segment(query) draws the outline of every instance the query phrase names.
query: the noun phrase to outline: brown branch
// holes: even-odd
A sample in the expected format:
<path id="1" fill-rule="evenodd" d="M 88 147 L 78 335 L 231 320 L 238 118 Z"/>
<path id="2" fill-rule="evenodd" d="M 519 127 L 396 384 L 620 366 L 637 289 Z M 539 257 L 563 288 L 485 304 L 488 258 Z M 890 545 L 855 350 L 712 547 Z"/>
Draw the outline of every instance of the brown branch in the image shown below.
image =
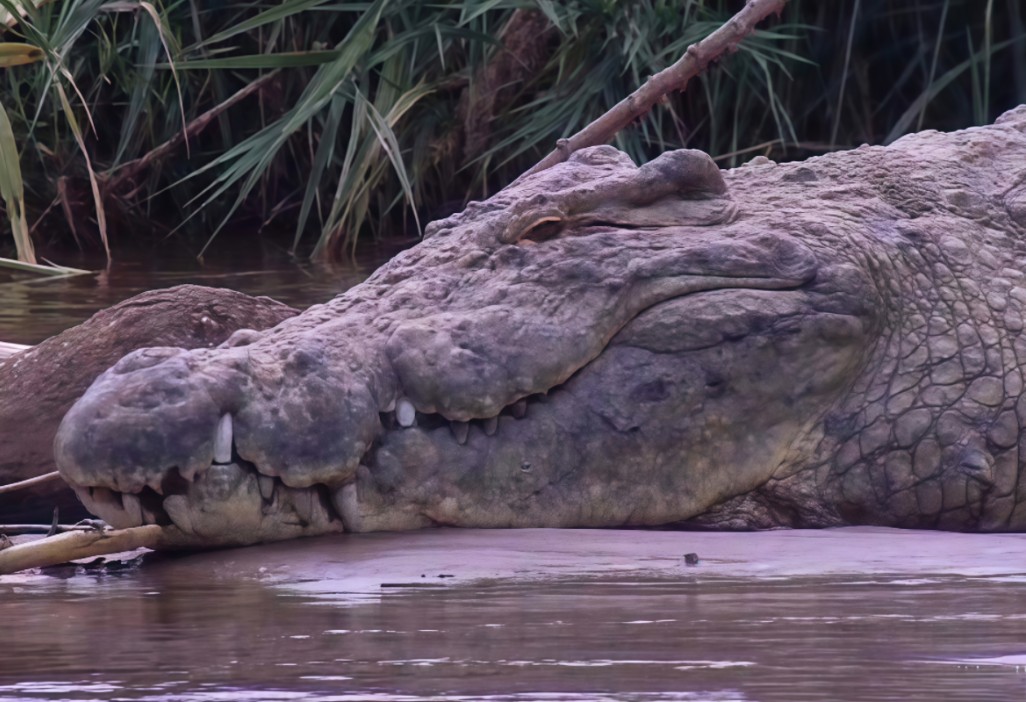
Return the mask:
<path id="1" fill-rule="evenodd" d="M 748 0 L 744 8 L 713 33 L 696 44 L 691 45 L 677 62 L 649 78 L 644 85 L 570 138 L 558 140 L 557 148 L 521 176 L 521 178 L 542 171 L 566 160 L 573 152 L 586 147 L 607 143 L 617 132 L 645 114 L 662 98 L 673 90 L 684 91 L 689 80 L 703 72 L 710 62 L 716 60 L 726 53 L 735 51 L 741 40 L 753 32 L 756 24 L 771 14 L 780 14 L 787 0 Z"/>
<path id="2" fill-rule="evenodd" d="M 0 550 L 0 575 L 9 574 L 23 570 L 56 565 L 74 560 L 145 548 L 155 549 L 174 541 L 174 528 L 155 525 L 147 525 L 128 529 L 97 531 L 70 531 L 53 536 L 11 546 Z"/>
<path id="3" fill-rule="evenodd" d="M 12 492 L 22 489 L 27 488 L 53 480 L 58 480 L 62 478 L 56 470 L 42 475 L 16 482 L 3 485 L 0 485 L 0 494 Z"/>
<path id="4" fill-rule="evenodd" d="M 138 158 L 123 165 L 107 177 L 104 189 L 110 194 L 127 182 L 133 182 L 136 176 L 154 162 L 162 159 L 183 142 L 196 136 L 225 111 L 250 95 L 262 89 L 280 72 L 276 69 L 250 83 L 225 100 L 191 121 L 183 131 L 177 133 L 170 139 Z"/>

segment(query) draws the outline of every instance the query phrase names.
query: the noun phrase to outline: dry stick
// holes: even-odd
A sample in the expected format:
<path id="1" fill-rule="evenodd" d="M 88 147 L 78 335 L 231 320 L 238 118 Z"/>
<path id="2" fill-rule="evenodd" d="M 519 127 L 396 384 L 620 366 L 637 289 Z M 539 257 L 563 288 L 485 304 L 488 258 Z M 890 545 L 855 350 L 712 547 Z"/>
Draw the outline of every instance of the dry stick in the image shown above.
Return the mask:
<path id="1" fill-rule="evenodd" d="M 701 41 L 688 47 L 684 55 L 674 64 L 649 78 L 644 85 L 580 131 L 567 139 L 559 139 L 557 148 L 520 177 L 521 178 L 544 170 L 564 161 L 574 152 L 583 148 L 607 143 L 616 133 L 646 113 L 661 99 L 673 90 L 684 90 L 689 80 L 704 71 L 708 64 L 726 53 L 735 51 L 739 42 L 754 31 L 755 25 L 773 13 L 780 14 L 787 0 L 748 0 L 744 8 L 717 30 Z"/>
<path id="2" fill-rule="evenodd" d="M 173 527 L 162 527 L 154 524 L 125 529 L 102 531 L 71 531 L 54 536 L 8 547 L 0 551 L 0 576 L 24 570 L 61 564 L 73 560 L 145 548 L 157 548 L 164 544 L 173 542 Z"/>
<path id="3" fill-rule="evenodd" d="M 124 182 L 132 180 L 152 163 L 165 157 L 182 142 L 197 135 L 222 113 L 248 96 L 264 88 L 278 73 L 280 69 L 275 69 L 249 84 L 219 104 L 192 120 L 184 131 L 176 133 L 172 138 L 138 158 L 125 164 L 106 178 L 105 189 L 108 193 L 116 191 Z"/>
<path id="4" fill-rule="evenodd" d="M 12 492 L 61 478 L 60 474 L 56 470 L 42 475 L 9 484 L 0 485 L 0 494 Z"/>

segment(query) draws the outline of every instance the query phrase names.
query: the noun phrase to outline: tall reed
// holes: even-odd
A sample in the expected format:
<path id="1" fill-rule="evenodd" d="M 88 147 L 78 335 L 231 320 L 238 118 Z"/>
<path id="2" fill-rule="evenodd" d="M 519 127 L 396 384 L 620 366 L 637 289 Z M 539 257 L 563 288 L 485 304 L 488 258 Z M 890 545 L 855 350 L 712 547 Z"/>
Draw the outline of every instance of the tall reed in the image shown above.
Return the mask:
<path id="1" fill-rule="evenodd" d="M 0 0 L 11 25 L 3 38 L 39 47 L 43 61 L 0 71 L 0 93 L 22 168 L 27 225 L 43 247 L 68 230 L 85 245 L 105 246 L 108 229 L 115 250 L 141 231 L 175 232 L 195 252 L 229 244 L 215 237 L 226 229 L 278 237 L 298 256 L 343 256 L 367 235 L 416 235 L 421 224 L 501 188 L 551 148 L 555 140 L 583 126 L 734 13 L 738 3 L 724 0 L 565 0 L 438 0 L 434 2 L 294 0 L 203 4 L 195 0 L 60 0 L 46 3 Z M 1021 3 L 1017 0 L 840 0 L 830 3 L 790 0 L 783 18 L 742 43 L 740 51 L 617 137 L 616 144 L 639 160 L 681 145 L 705 149 L 728 167 L 758 153 L 785 160 L 864 143 L 886 143 L 915 128 L 959 128 L 991 120 L 1002 110 L 1026 99 L 1026 54 Z"/>

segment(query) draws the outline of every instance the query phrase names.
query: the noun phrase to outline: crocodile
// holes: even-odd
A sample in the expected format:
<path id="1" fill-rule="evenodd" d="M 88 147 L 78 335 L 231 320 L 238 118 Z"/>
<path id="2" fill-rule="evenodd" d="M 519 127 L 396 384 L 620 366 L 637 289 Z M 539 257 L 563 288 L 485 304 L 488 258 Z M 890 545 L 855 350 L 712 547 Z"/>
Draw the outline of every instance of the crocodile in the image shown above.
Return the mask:
<path id="1" fill-rule="evenodd" d="M 267 297 L 252 297 L 230 289 L 182 285 L 142 293 L 98 312 L 89 319 L 9 358 L 0 358 L 0 447 L 0 485 L 36 478 L 54 470 L 53 441 L 63 415 L 97 377 L 130 351 L 159 344 L 187 348 L 217 346 L 240 328 L 269 328 L 300 311 Z M 0 495 L 0 523 L 50 521 L 54 508 L 65 521 L 89 516 L 73 492 L 64 482 L 56 479 Z"/>
<path id="2" fill-rule="evenodd" d="M 89 510 L 118 527 L 157 522 L 179 531 L 183 546 L 236 545 L 338 531 L 406 530 L 439 525 L 470 527 L 687 527 L 743 529 L 867 524 L 968 531 L 1022 531 L 1026 526 L 1023 442 L 1026 285 L 1026 112 L 1023 105 L 985 127 L 908 135 L 887 146 L 867 146 L 782 165 L 762 157 L 725 172 L 700 150 L 671 150 L 640 166 L 611 146 L 592 147 L 426 228 L 422 242 L 391 260 L 361 284 L 266 331 L 240 330 L 215 349 L 149 348 L 132 352 L 99 377 L 64 417 L 54 445 L 57 466 Z"/>

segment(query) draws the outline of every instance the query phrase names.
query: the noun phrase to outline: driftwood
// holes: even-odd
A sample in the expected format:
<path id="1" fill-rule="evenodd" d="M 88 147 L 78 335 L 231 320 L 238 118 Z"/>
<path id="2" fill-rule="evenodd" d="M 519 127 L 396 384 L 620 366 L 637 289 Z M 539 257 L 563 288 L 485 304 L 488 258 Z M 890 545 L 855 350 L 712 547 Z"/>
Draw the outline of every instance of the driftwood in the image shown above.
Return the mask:
<path id="1" fill-rule="evenodd" d="M 0 550 L 0 576 L 28 569 L 52 566 L 83 558 L 88 558 L 144 548 L 155 549 L 174 544 L 176 531 L 173 527 L 163 527 L 155 525 L 147 525 L 128 529 L 112 530 L 69 531 L 50 537 L 10 546 Z"/>
<path id="2" fill-rule="evenodd" d="M 656 103 L 673 90 L 683 91 L 690 79 L 702 73 L 711 62 L 735 50 L 739 42 L 753 32 L 756 24 L 772 14 L 780 14 L 787 0 L 748 0 L 745 7 L 718 29 L 703 40 L 690 46 L 677 62 L 649 78 L 644 85 L 571 137 L 559 140 L 557 148 L 526 172 L 520 178 L 542 171 L 564 161 L 574 152 L 585 147 L 605 144 L 622 129 L 648 112 Z"/>

